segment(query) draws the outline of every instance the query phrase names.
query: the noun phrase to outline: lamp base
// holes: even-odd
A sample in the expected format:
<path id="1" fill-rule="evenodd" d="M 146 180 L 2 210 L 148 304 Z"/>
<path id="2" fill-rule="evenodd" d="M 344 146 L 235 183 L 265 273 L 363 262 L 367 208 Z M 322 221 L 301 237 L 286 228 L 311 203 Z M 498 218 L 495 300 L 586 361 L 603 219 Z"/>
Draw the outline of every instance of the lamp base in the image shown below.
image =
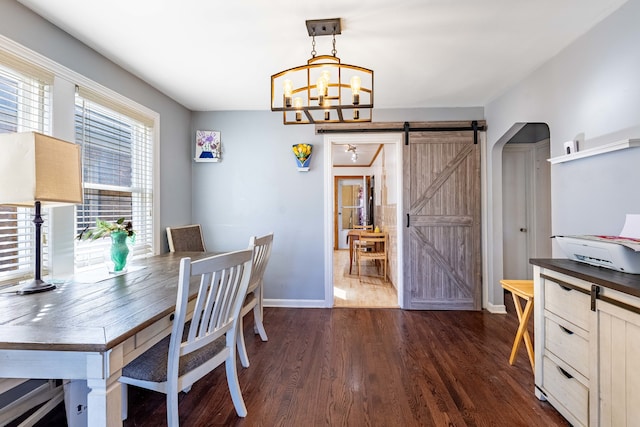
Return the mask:
<path id="1" fill-rule="evenodd" d="M 31 281 L 25 285 L 15 292 L 19 295 L 26 295 L 30 294 L 50 291 L 56 289 L 56 284 L 48 283 L 38 279 Z"/>

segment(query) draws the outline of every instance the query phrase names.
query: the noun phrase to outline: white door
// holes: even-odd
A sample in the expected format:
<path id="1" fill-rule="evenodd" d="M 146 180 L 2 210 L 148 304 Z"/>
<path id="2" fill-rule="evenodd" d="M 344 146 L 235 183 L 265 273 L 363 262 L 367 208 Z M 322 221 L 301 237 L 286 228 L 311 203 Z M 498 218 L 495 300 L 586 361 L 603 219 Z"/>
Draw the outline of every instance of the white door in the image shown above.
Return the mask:
<path id="1" fill-rule="evenodd" d="M 549 156 L 549 139 L 533 143 L 506 144 L 503 151 L 503 277 L 510 279 L 532 279 L 532 267 L 529 262 L 529 258 L 551 258 L 551 209 L 550 186 L 550 166 L 547 160 Z"/>
<path id="2" fill-rule="evenodd" d="M 347 179 L 339 179 L 337 187 L 337 211 L 338 249 L 347 249 L 347 234 L 349 230 L 353 229 L 353 226 L 363 224 L 366 217 L 365 198 L 364 192 L 367 190 L 363 184 L 363 178 L 354 177 Z"/>
<path id="3" fill-rule="evenodd" d="M 530 222 L 528 213 L 531 209 L 530 199 L 531 159 L 532 153 L 530 149 L 531 144 L 506 144 L 503 151 L 503 277 L 507 279 L 532 279 L 532 270 L 528 261 L 530 257 L 529 244 Z"/>

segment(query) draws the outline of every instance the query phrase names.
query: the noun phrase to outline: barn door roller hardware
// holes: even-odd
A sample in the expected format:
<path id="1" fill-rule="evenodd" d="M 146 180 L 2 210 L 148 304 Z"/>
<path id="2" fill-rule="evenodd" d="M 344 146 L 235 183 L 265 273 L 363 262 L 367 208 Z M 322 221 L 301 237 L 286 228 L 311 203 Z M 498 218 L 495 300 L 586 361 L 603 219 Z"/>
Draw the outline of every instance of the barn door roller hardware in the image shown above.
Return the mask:
<path id="1" fill-rule="evenodd" d="M 477 120 L 470 121 L 470 126 L 431 127 L 420 127 L 412 128 L 409 122 L 404 122 L 403 127 L 401 128 L 355 128 L 333 129 L 317 129 L 317 133 L 323 134 L 326 133 L 386 133 L 390 132 L 395 133 L 400 132 L 404 132 L 405 136 L 405 145 L 409 145 L 409 132 L 447 132 L 474 131 L 474 144 L 478 144 L 478 132 L 486 130 L 484 125 L 479 125 Z"/>

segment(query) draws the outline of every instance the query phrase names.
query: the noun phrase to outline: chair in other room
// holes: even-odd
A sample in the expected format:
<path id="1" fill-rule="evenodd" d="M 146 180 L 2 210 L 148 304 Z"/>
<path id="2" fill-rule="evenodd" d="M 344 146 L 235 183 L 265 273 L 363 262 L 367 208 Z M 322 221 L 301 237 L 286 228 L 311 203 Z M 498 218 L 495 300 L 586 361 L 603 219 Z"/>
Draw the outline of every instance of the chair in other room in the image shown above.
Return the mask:
<path id="1" fill-rule="evenodd" d="M 249 242 L 249 247 L 253 252 L 253 264 L 250 282 L 248 288 L 247 295 L 241 311 L 241 316 L 238 322 L 239 329 L 237 343 L 240 360 L 243 367 L 249 367 L 249 362 L 246 350 L 243 328 L 243 317 L 253 311 L 254 323 L 254 332 L 259 334 L 262 340 L 267 342 L 268 338 L 263 323 L 263 281 L 264 273 L 270 257 L 273 240 L 273 232 L 260 237 L 252 236 Z"/>
<path id="2" fill-rule="evenodd" d="M 166 394 L 168 427 L 179 426 L 178 395 L 180 391 L 188 392 L 193 384 L 223 363 L 225 364 L 228 387 L 238 416 L 245 417 L 247 413 L 237 376 L 236 355 L 236 336 L 239 316 L 249 283 L 253 259 L 253 253 L 250 248 L 193 261 L 189 257 L 182 258 L 180 264 L 177 300 L 171 334 L 131 362 L 122 369 L 121 383 L 140 387 Z M 192 318 L 187 322 L 190 281 L 191 277 L 199 277 L 199 288 Z M 126 405 L 123 403 L 123 419 L 126 419 Z M 123 395 L 126 399 L 126 386 L 123 384 Z"/>
<path id="3" fill-rule="evenodd" d="M 364 231 L 373 231 L 373 225 L 354 225 L 352 229 L 356 231 L 355 233 L 351 232 L 347 237 L 348 241 L 350 244 L 350 257 L 349 274 L 351 274 L 352 261 L 353 257 L 352 251 L 357 250 L 364 245 L 360 242 L 359 237 L 360 233 Z M 350 238 L 353 242 L 349 242 Z"/>
<path id="4" fill-rule="evenodd" d="M 353 229 L 366 230 L 373 230 L 373 225 L 355 225 L 354 224 Z"/>
<path id="5" fill-rule="evenodd" d="M 206 251 L 203 237 L 201 227 L 199 224 L 183 226 L 175 227 L 166 227 L 168 241 L 170 252 L 204 252 Z"/>
<path id="6" fill-rule="evenodd" d="M 356 258 L 358 266 L 358 275 L 360 278 L 362 271 L 362 263 L 368 261 L 373 261 L 378 267 L 378 271 L 382 270 L 382 275 L 376 276 L 381 278 L 386 281 L 387 276 L 388 244 L 388 235 L 384 232 L 374 233 L 376 232 L 362 232 L 359 238 L 360 244 L 356 253 Z"/>

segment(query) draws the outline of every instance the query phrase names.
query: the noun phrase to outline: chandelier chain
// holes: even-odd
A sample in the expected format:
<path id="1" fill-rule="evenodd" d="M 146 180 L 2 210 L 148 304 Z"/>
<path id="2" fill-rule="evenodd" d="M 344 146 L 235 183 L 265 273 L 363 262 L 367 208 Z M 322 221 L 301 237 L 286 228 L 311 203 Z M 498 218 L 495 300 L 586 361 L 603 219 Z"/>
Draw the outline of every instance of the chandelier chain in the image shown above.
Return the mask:
<path id="1" fill-rule="evenodd" d="M 315 57 L 317 53 L 315 48 L 316 46 L 315 35 L 315 31 L 314 29 L 312 36 L 312 50 L 311 52 L 312 58 L 316 58 Z"/>
<path id="2" fill-rule="evenodd" d="M 332 54 L 335 58 L 337 53 L 336 46 L 335 31 L 335 27 L 334 30 L 333 35 L 332 33 L 333 39 L 332 43 L 333 45 Z"/>

